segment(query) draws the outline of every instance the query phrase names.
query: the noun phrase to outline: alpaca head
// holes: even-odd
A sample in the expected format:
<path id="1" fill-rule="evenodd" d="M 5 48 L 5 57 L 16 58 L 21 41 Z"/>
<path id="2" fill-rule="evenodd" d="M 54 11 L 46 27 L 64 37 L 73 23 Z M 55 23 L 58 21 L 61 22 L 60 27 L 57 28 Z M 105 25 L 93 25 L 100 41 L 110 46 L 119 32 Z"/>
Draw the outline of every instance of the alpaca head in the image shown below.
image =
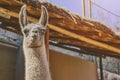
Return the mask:
<path id="1" fill-rule="evenodd" d="M 42 45 L 44 38 L 46 30 L 46 28 L 48 21 L 48 14 L 47 9 L 43 6 L 41 7 L 42 11 L 41 16 L 38 23 L 28 23 L 26 12 L 26 5 L 22 6 L 22 7 L 19 14 L 19 22 L 24 38 L 24 43 L 26 47 L 33 48 L 40 47 Z"/>

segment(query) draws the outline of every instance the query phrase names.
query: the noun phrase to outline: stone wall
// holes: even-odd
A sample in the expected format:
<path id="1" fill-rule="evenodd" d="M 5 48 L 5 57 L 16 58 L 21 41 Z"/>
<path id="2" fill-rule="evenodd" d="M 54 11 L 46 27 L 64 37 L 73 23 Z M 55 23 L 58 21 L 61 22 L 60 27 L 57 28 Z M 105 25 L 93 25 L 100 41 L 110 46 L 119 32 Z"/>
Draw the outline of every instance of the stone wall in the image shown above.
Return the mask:
<path id="1" fill-rule="evenodd" d="M 3 42 L 11 44 L 17 45 L 21 44 L 22 40 L 22 36 L 19 35 L 12 32 L 8 31 L 5 30 L 0 28 L 0 41 Z"/>

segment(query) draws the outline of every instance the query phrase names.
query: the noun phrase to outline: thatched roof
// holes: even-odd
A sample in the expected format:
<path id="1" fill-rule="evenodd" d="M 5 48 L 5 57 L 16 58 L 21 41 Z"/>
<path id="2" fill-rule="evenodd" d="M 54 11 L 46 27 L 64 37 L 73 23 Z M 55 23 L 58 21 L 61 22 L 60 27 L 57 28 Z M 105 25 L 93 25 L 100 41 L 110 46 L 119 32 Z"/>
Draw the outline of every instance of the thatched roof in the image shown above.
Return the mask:
<path id="1" fill-rule="evenodd" d="M 83 50 L 85 50 L 89 52 L 93 52 L 97 54 L 105 54 L 115 56 L 119 56 L 120 54 L 120 38 L 114 34 L 114 32 L 105 25 L 99 22 L 83 18 L 76 14 L 74 14 L 70 12 L 69 11 L 52 4 L 48 2 L 40 3 L 33 0 L 28 0 L 28 2 L 26 2 L 28 5 L 27 10 L 29 17 L 30 15 L 29 20 L 33 22 L 37 21 L 37 19 L 39 19 L 41 11 L 40 9 L 41 5 L 45 5 L 49 12 L 49 25 L 48 25 L 50 29 L 50 40 L 58 42 L 64 44 L 66 44 L 74 46 L 79 47 Z M 20 28 L 18 22 L 18 14 L 22 5 L 25 3 L 21 2 L 17 1 L 19 0 L 0 0 L 0 21 L 3 23 L 0 26 L 1 27 L 8 30 L 21 34 Z"/>

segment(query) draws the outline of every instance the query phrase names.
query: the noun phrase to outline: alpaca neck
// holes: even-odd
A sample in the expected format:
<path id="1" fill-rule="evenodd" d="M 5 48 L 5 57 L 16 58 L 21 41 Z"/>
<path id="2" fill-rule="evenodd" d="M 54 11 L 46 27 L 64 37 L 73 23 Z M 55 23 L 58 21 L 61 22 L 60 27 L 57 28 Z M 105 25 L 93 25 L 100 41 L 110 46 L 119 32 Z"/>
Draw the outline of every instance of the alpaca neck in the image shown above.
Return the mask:
<path id="1" fill-rule="evenodd" d="M 25 74 L 26 80 L 51 80 L 50 77 L 49 67 L 46 55 L 46 51 L 44 41 L 42 45 L 42 46 L 38 48 L 25 48 L 24 46 L 25 58 Z"/>

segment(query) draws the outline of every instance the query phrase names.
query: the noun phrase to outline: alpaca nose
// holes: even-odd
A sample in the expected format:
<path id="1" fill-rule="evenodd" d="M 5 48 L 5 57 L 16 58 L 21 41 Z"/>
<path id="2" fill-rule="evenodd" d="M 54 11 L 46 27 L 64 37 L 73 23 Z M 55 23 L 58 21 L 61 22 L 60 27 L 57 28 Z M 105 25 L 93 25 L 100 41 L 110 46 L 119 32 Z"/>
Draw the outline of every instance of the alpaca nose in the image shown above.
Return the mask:
<path id="1" fill-rule="evenodd" d="M 37 37 L 37 35 L 36 34 L 32 34 L 32 38 L 36 39 Z"/>

